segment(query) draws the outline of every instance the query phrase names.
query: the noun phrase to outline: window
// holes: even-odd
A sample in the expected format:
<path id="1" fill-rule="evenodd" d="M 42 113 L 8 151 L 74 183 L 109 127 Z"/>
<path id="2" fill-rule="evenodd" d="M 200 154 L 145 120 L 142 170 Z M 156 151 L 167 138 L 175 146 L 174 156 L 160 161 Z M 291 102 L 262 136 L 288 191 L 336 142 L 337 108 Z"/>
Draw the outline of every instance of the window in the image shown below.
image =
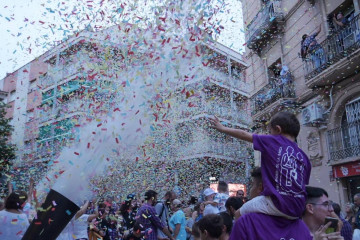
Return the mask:
<path id="1" fill-rule="evenodd" d="M 16 90 L 12 90 L 14 91 L 11 91 L 10 96 L 10 102 L 15 101 L 16 97 Z"/>
<path id="2" fill-rule="evenodd" d="M 34 109 L 30 109 L 32 110 L 27 111 L 26 118 L 26 122 L 30 122 L 34 120 Z"/>
<path id="3" fill-rule="evenodd" d="M 36 80 L 38 79 L 34 78 L 36 79 L 31 80 L 29 84 L 29 92 L 30 92 L 34 91 L 37 87 L 37 81 Z"/>
<path id="4" fill-rule="evenodd" d="M 343 139 L 345 146 L 352 147 L 352 148 L 360 146 L 360 126 L 359 122 L 360 118 L 360 98 L 356 98 L 345 105 L 345 114 L 343 115 L 342 122 L 346 127 L 342 129 L 343 133 L 344 139 Z"/>

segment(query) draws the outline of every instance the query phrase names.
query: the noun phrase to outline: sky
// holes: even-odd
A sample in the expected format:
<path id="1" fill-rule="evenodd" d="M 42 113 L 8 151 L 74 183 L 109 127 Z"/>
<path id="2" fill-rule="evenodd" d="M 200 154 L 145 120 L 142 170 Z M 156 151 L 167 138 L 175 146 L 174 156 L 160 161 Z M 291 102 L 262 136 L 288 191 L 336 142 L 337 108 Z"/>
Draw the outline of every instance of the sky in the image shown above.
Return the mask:
<path id="1" fill-rule="evenodd" d="M 13 72 L 42 54 L 48 50 L 58 42 L 73 34 L 74 31 L 81 31 L 87 24 L 94 24 L 94 19 L 101 19 L 101 12 L 110 12 L 121 5 L 121 1 L 117 0 L 11 0 L 0 0 L 0 37 L 2 45 L 0 49 L 0 79 L 4 78 L 6 74 Z M 241 4 L 240 0 L 226 0 L 226 8 L 217 15 L 224 29 L 219 38 L 218 41 L 238 52 L 244 52 L 244 35 Z M 150 1 L 142 0 L 133 0 L 136 4 L 140 5 L 144 4 L 145 13 Z"/>

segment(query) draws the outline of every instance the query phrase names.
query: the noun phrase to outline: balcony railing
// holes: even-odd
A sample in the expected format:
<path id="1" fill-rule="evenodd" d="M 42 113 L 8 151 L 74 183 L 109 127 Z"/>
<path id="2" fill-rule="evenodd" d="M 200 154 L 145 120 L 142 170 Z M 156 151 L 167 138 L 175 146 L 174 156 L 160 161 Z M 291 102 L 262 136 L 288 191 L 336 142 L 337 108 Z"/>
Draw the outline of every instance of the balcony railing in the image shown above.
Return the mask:
<path id="1" fill-rule="evenodd" d="M 280 99 L 285 98 L 295 98 L 295 92 L 294 85 L 292 81 L 292 80 L 284 84 L 282 83 L 280 78 L 276 78 L 272 80 L 270 80 L 269 84 L 268 84 L 261 89 L 251 98 L 252 110 L 252 115 L 254 115 L 263 110 L 270 105 Z"/>
<path id="2" fill-rule="evenodd" d="M 199 155 L 212 155 L 221 156 L 229 158 L 233 158 L 237 160 L 246 158 L 243 153 L 247 151 L 244 151 L 245 146 L 241 144 L 241 143 L 237 141 L 225 143 L 223 142 L 219 142 L 212 140 L 203 140 L 199 142 L 194 142 L 191 144 L 181 144 L 187 146 L 178 148 L 178 152 L 177 152 L 180 157 L 189 157 Z"/>
<path id="3" fill-rule="evenodd" d="M 247 27 L 246 39 L 247 45 L 250 49 L 256 48 L 255 43 L 266 33 L 270 30 L 272 30 L 272 25 L 278 22 L 283 20 L 284 16 L 283 11 L 281 7 L 281 0 L 270 0 L 257 14 Z"/>
<path id="4" fill-rule="evenodd" d="M 71 64 L 58 67 L 52 67 L 50 68 L 45 76 L 41 77 L 41 85 L 43 89 L 45 89 L 49 87 L 54 86 L 56 82 L 60 83 L 59 82 L 80 72 L 81 71 L 83 71 L 80 63 L 75 63 L 77 64 Z"/>
<path id="5" fill-rule="evenodd" d="M 249 91 L 249 85 L 245 82 L 243 78 L 237 78 L 229 75 L 223 72 L 222 72 L 209 67 L 204 70 L 204 77 L 207 77 L 212 81 L 216 83 L 221 86 L 223 86 L 231 88 L 235 90 L 242 91 L 246 93 L 250 92 Z"/>
<path id="6" fill-rule="evenodd" d="M 348 124 L 341 127 L 337 128 L 327 131 L 327 135 L 328 145 L 330 157 L 330 161 L 333 161 L 351 157 L 360 156 L 360 122 L 356 122 L 354 123 Z"/>
<path id="7" fill-rule="evenodd" d="M 307 82 L 308 81 L 313 78 L 323 71 L 360 48 L 360 20 L 359 22 L 360 15 L 357 15 L 349 22 L 343 27 L 333 34 L 328 37 L 327 39 L 320 43 L 318 47 L 314 49 L 311 53 L 308 53 L 307 57 L 304 62 L 305 77 Z"/>

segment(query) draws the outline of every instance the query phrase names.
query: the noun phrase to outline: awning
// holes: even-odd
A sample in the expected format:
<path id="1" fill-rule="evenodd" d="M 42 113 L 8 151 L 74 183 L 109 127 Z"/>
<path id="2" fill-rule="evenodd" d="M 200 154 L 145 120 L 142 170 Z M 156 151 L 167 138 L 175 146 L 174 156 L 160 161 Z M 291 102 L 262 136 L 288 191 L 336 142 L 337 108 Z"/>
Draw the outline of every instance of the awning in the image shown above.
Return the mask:
<path id="1" fill-rule="evenodd" d="M 336 178 L 348 177 L 353 176 L 360 176 L 360 161 L 356 161 L 356 162 L 345 163 L 345 164 L 333 166 L 333 171 L 335 179 Z"/>

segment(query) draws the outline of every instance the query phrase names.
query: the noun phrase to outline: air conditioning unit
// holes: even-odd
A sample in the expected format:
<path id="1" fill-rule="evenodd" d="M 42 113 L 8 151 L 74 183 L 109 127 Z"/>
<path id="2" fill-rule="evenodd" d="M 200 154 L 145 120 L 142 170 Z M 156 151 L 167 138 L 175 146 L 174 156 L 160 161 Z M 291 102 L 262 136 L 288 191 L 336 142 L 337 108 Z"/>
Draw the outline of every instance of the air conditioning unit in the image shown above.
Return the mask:
<path id="1" fill-rule="evenodd" d="M 323 110 L 322 106 L 316 103 L 312 103 L 314 104 L 311 104 L 302 110 L 302 123 L 304 124 L 308 124 L 322 122 L 323 120 L 323 114 L 324 110 Z"/>

